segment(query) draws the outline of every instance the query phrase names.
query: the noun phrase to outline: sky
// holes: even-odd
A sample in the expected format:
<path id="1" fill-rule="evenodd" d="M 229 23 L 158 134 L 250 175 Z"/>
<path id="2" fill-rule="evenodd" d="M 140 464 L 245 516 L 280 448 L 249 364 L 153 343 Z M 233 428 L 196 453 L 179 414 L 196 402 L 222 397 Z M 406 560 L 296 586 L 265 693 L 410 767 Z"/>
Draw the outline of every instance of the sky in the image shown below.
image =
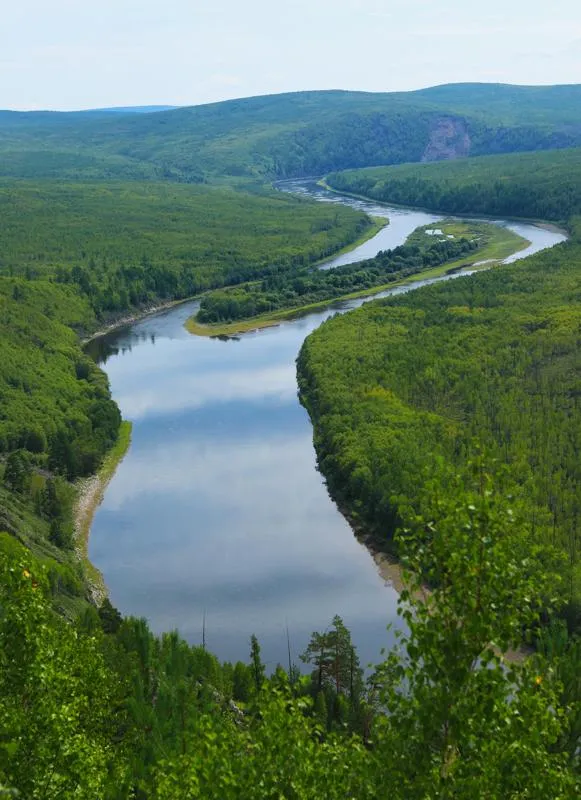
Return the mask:
<path id="1" fill-rule="evenodd" d="M 402 91 L 451 82 L 475 81 L 526 84 L 581 83 L 581 2 L 577 0 L 437 0 L 196 0 L 4 0 L 0 24 L 0 108 L 27 109 L 71 109 L 151 104 L 191 105 L 239 97 L 299 90 L 336 88 L 373 91 Z"/>

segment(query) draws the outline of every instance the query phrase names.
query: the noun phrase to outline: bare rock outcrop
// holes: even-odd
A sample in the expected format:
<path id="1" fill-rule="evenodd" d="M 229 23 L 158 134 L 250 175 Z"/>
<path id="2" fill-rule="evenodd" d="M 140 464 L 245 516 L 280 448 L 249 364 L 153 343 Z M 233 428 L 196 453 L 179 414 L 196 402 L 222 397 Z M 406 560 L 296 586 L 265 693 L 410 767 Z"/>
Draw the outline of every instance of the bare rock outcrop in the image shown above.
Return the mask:
<path id="1" fill-rule="evenodd" d="M 429 162 L 455 159 L 470 155 L 471 142 L 466 123 L 463 119 L 455 117 L 440 117 L 435 122 L 430 133 L 430 137 L 422 158 L 422 162 Z"/>

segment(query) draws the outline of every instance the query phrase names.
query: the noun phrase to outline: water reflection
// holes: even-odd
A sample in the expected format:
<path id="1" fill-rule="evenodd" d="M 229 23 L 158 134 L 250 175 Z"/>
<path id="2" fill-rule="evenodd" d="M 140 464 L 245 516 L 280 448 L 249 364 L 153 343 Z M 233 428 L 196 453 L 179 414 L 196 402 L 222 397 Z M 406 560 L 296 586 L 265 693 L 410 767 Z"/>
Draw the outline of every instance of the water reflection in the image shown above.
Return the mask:
<path id="1" fill-rule="evenodd" d="M 176 628 L 192 642 L 200 642 L 205 612 L 208 646 L 223 659 L 247 658 L 249 635 L 258 634 L 268 663 L 286 662 L 286 626 L 288 622 L 295 657 L 306 644 L 312 630 L 325 628 L 337 612 L 351 629 L 364 663 L 378 660 L 381 648 L 391 642 L 385 626 L 396 619 L 396 593 L 380 579 L 370 555 L 355 539 L 347 523 L 330 500 L 316 466 L 309 419 L 297 400 L 294 362 L 303 339 L 330 314 L 360 305 L 361 299 L 232 340 L 193 338 L 182 325 L 197 308 L 197 302 L 188 302 L 92 342 L 87 350 L 107 368 L 113 392 L 125 418 L 134 422 L 132 446 L 109 487 L 94 522 L 90 540 L 90 558 L 104 574 L 113 602 L 123 613 L 147 617 L 156 632 Z M 400 218 L 364 246 L 377 250 L 402 243 L 393 239 L 388 246 L 380 236 L 414 229 L 419 223 L 417 213 L 397 209 Z M 560 240 L 557 234 L 519 224 L 538 249 Z M 360 249 L 348 255 L 352 262 L 369 251 Z M 407 292 L 410 287 L 399 287 L 383 294 Z M 429 223 L 440 218 L 429 214 Z"/>
<path id="2" fill-rule="evenodd" d="M 246 658 L 250 633 L 258 634 L 268 662 L 285 661 L 287 620 L 295 650 L 304 648 L 313 629 L 324 629 L 338 612 L 352 628 L 364 661 L 376 661 L 381 648 L 389 643 L 385 625 L 395 617 L 395 593 L 384 586 L 367 551 L 357 541 L 330 499 L 315 465 L 311 428 L 307 415 L 297 401 L 294 360 L 304 336 L 321 322 L 324 313 L 243 337 L 236 343 L 187 336 L 181 325 L 193 309 L 182 307 L 142 322 L 107 342 L 107 370 L 115 397 L 125 417 L 134 421 L 133 445 L 108 490 L 94 522 L 90 543 L 90 558 L 103 570 L 113 601 L 125 613 L 147 616 L 156 632 L 177 626 L 190 641 L 200 641 L 202 619 L 205 609 L 208 645 L 223 658 Z"/>

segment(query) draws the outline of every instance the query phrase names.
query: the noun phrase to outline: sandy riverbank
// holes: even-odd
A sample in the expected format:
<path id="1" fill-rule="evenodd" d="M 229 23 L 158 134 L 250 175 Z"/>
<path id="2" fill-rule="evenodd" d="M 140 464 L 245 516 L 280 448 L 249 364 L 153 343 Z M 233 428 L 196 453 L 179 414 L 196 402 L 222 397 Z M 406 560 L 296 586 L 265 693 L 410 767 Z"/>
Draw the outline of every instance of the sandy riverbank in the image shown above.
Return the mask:
<path id="1" fill-rule="evenodd" d="M 75 548 L 78 556 L 85 568 L 91 597 L 94 603 L 99 606 L 107 595 L 107 589 L 102 574 L 90 561 L 88 555 L 88 547 L 91 525 L 96 511 L 103 499 L 105 491 L 117 468 L 128 451 L 131 440 L 131 422 L 123 421 L 120 428 L 118 441 L 106 457 L 101 467 L 97 473 L 76 483 L 77 497 L 74 509 L 75 541 Z"/>

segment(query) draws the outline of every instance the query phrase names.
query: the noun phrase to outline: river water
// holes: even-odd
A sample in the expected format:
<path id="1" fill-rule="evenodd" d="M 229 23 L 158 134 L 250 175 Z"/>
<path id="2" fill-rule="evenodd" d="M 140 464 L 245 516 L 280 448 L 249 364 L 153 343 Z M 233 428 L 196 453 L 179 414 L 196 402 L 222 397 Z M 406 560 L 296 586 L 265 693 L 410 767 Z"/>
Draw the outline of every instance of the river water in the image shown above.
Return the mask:
<path id="1" fill-rule="evenodd" d="M 125 615 L 145 616 L 156 633 L 177 628 L 191 643 L 201 643 L 204 616 L 207 646 L 222 659 L 247 660 L 251 633 L 258 635 L 268 667 L 287 662 L 287 626 L 294 661 L 305 647 L 312 631 L 325 629 L 337 613 L 352 631 L 363 665 L 380 660 L 380 651 L 393 641 L 386 625 L 396 621 L 396 591 L 380 577 L 370 554 L 357 540 L 330 498 L 317 468 L 309 419 L 297 398 L 295 360 L 304 338 L 332 313 L 360 305 L 361 299 L 235 339 L 222 340 L 190 336 L 182 326 L 198 305 L 188 302 L 92 341 L 88 351 L 104 366 L 124 418 L 133 421 L 132 445 L 110 484 L 91 528 L 89 559 L 102 571 L 114 605 Z M 388 216 L 391 224 L 353 252 L 328 261 L 326 267 L 360 260 L 402 243 L 417 226 L 434 223 L 443 217 L 414 210 L 394 209 L 334 195 L 303 181 L 287 183 L 284 189 L 309 195 L 323 202 L 344 202 L 378 216 Z M 523 223 L 504 223 L 533 243 L 520 257 L 564 240 L 561 234 Z"/>

